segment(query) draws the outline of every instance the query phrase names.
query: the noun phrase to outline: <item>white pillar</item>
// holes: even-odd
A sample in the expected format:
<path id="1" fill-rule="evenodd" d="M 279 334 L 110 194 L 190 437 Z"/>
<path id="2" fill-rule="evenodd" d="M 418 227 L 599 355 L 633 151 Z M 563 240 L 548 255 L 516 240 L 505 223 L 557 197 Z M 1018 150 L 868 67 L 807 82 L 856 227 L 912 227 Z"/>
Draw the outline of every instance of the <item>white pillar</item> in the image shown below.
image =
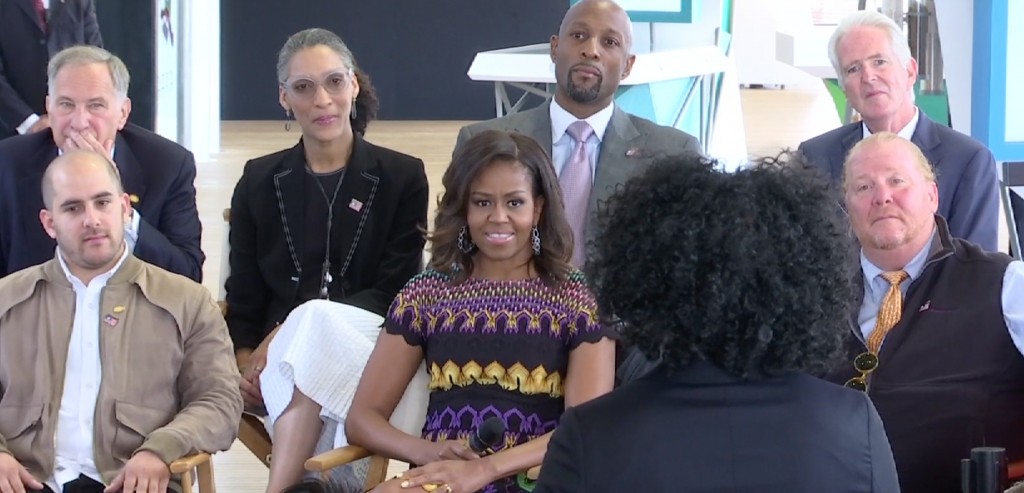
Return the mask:
<path id="1" fill-rule="evenodd" d="M 220 81 L 220 1 L 183 1 L 178 3 L 181 8 L 181 44 L 179 70 L 180 109 L 179 113 L 180 143 L 194 153 L 197 160 L 203 160 L 220 151 L 220 122 L 221 118 Z"/>

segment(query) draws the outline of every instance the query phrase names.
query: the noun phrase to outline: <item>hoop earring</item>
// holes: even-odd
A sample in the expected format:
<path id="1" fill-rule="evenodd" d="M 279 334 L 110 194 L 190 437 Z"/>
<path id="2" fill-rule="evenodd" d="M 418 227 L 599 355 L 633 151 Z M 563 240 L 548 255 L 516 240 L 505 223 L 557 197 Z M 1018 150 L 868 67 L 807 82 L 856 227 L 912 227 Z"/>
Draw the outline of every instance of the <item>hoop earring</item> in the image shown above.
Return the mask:
<path id="1" fill-rule="evenodd" d="M 534 225 L 531 232 L 531 236 L 532 248 L 535 256 L 539 256 L 541 252 L 541 240 L 539 231 L 538 226 Z"/>
<path id="2" fill-rule="evenodd" d="M 457 241 L 457 245 L 460 251 L 467 254 L 471 253 L 475 249 L 475 245 L 472 240 L 467 237 L 467 226 L 463 226 L 459 233 Z"/>
<path id="3" fill-rule="evenodd" d="M 284 127 L 286 131 L 291 131 L 292 114 L 290 110 L 285 110 L 285 114 L 286 114 L 285 120 Z"/>
<path id="4" fill-rule="evenodd" d="M 350 119 L 354 121 L 357 117 L 357 115 L 356 98 L 353 98 L 352 103 L 350 107 Z"/>

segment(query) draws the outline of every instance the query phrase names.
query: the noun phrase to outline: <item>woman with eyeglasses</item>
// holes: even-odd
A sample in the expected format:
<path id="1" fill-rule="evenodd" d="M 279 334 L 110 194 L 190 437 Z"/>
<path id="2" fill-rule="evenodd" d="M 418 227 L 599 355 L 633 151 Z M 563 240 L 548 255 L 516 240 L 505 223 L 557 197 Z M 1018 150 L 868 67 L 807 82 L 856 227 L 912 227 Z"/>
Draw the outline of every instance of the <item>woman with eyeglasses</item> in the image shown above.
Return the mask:
<path id="1" fill-rule="evenodd" d="M 308 29 L 292 35 L 280 50 L 277 65 L 279 101 L 286 115 L 286 129 L 293 127 L 301 134 L 295 147 L 248 161 L 233 193 L 230 223 L 230 275 L 226 282 L 227 321 L 242 376 L 241 390 L 249 410 L 260 411 L 265 406 L 274 440 L 268 492 L 276 493 L 303 477 L 303 461 L 317 451 L 334 447 L 348 405 L 337 379 L 359 374 L 394 295 L 421 267 L 428 198 L 428 184 L 422 160 L 371 144 L 362 138 L 379 105 L 368 76 L 360 70 L 350 50 L 337 35 L 322 29 Z M 303 307 L 320 304 L 313 319 Z"/>
<path id="2" fill-rule="evenodd" d="M 847 318 L 853 293 L 855 259 L 844 218 L 827 183 L 797 155 L 786 160 L 766 159 L 750 168 L 731 173 L 718 170 L 716 163 L 698 155 L 667 157 L 617 191 L 599 215 L 595 254 L 588 269 L 600 310 L 622 323 L 621 335 L 657 364 L 652 371 L 604 396 L 566 411 L 550 442 L 535 493 L 610 491 L 665 492 L 852 493 L 899 493 L 896 470 L 882 421 L 866 394 L 815 378 L 838 364 L 849 325 Z"/>

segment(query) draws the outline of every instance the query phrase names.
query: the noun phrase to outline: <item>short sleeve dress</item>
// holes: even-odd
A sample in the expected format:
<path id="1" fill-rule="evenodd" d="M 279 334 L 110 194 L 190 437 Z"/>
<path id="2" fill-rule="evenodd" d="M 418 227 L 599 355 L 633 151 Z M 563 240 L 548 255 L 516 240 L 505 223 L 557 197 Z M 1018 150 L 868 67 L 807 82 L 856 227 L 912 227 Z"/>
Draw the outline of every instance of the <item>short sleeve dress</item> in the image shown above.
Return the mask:
<path id="1" fill-rule="evenodd" d="M 422 347 L 429 376 L 430 395 L 422 437 L 429 440 L 466 440 L 486 418 L 497 416 L 505 422 L 506 430 L 502 441 L 493 447 L 496 452 L 528 441 L 554 430 L 564 409 L 564 386 L 570 351 L 585 342 L 595 342 L 613 334 L 598 323 L 595 302 L 581 272 L 575 271 L 557 288 L 545 285 L 540 279 L 498 281 L 470 278 L 459 284 L 452 284 L 450 275 L 427 269 L 411 280 L 394 300 L 385 321 L 387 333 L 403 336 L 407 343 Z M 481 490 L 487 493 L 521 491 L 514 476 L 493 483 Z"/>

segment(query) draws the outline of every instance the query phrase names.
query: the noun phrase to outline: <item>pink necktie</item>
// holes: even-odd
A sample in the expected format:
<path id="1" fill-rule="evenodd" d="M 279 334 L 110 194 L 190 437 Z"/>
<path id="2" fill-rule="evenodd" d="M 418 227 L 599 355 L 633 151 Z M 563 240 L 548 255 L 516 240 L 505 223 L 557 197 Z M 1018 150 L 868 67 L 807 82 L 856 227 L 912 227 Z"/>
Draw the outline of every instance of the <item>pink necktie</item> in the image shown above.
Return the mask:
<path id="1" fill-rule="evenodd" d="M 41 24 L 45 33 L 48 29 L 47 22 L 46 8 L 44 5 L 42 0 L 34 0 L 34 6 L 41 23 Z"/>
<path id="2" fill-rule="evenodd" d="M 594 132 L 587 122 L 581 120 L 573 123 L 568 127 L 567 132 L 575 142 L 574 148 L 559 177 L 559 181 L 564 195 L 566 216 L 574 235 L 574 248 L 571 260 L 573 265 L 579 267 L 585 263 L 585 229 L 592 182 L 591 168 L 586 148 L 586 142 Z"/>

